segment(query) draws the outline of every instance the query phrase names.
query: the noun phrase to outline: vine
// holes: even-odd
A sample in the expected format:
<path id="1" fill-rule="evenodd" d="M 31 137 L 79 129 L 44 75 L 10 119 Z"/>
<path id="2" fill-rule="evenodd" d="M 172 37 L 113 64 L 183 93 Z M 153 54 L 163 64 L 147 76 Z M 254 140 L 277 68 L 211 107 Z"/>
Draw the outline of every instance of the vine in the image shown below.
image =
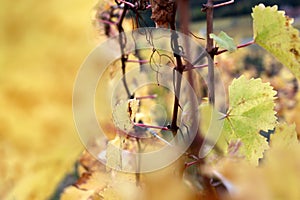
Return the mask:
<path id="1" fill-rule="evenodd" d="M 112 170 L 113 177 L 135 185 L 131 186 L 134 196 L 119 199 L 158 199 L 160 194 L 156 194 L 162 187 L 169 188 L 176 187 L 162 179 L 171 178 L 179 189 L 180 199 L 228 199 L 228 196 L 237 199 L 247 198 L 247 192 L 242 194 L 234 191 L 245 191 L 237 184 L 242 184 L 239 175 L 239 166 L 244 167 L 249 173 L 245 176 L 249 179 L 257 171 L 255 167 L 259 166 L 266 173 L 272 163 L 278 163 L 272 157 L 279 157 L 278 150 L 282 150 L 291 143 L 293 148 L 289 151 L 293 155 L 300 150 L 294 126 L 285 124 L 277 119 L 275 109 L 276 105 L 275 101 L 277 93 L 270 84 L 264 82 L 260 79 L 248 78 L 244 75 L 234 79 L 228 88 L 229 104 L 225 113 L 215 112 L 217 87 L 216 76 L 216 57 L 225 53 L 231 53 L 254 44 L 260 45 L 278 58 L 283 63 L 294 72 L 296 78 L 300 75 L 299 60 L 299 32 L 292 25 L 292 20 L 279 11 L 277 7 L 267 7 L 260 5 L 253 7 L 254 29 L 254 35 L 253 40 L 235 46 L 234 40 L 223 31 L 218 35 L 214 35 L 214 14 L 218 8 L 234 4 L 234 0 L 217 3 L 213 0 L 207 0 L 200 10 L 206 14 L 206 42 L 205 51 L 198 55 L 194 62 L 189 62 L 187 57 L 192 53 L 188 42 L 184 46 L 180 43 L 178 31 L 202 41 L 203 38 L 197 36 L 189 30 L 190 21 L 188 0 L 116 0 L 107 10 L 97 13 L 98 22 L 104 26 L 105 35 L 109 37 L 113 36 L 113 26 L 118 32 L 118 40 L 121 56 L 122 83 L 128 100 L 120 102 L 114 107 L 113 120 L 117 125 L 118 133 L 115 139 L 108 142 L 109 146 L 106 153 L 112 165 L 122 165 L 122 154 L 113 149 L 112 144 L 133 152 L 142 153 L 147 152 L 147 147 L 173 146 L 179 144 L 179 140 L 172 144 L 161 132 L 171 132 L 174 139 L 179 133 L 184 141 L 185 131 L 189 137 L 190 132 L 188 126 L 178 120 L 186 110 L 180 103 L 180 99 L 184 97 L 190 99 L 192 107 L 191 119 L 196 119 L 199 111 L 201 118 L 201 125 L 189 149 L 175 162 L 166 169 L 162 169 L 163 175 L 158 172 L 159 177 L 152 174 L 140 173 L 142 158 L 138 158 L 137 162 L 138 170 L 135 174 L 135 182 L 125 174 Z M 159 76 L 163 65 L 171 66 L 173 71 L 172 77 L 174 94 L 170 121 L 161 126 L 145 123 L 135 115 L 145 101 L 159 99 L 159 94 L 147 94 L 143 96 L 136 96 L 128 87 L 126 71 L 129 63 L 135 63 L 140 65 L 140 70 L 144 69 L 143 64 L 147 64 L 156 74 L 156 84 L 160 86 Z M 156 28 L 170 29 L 171 36 L 169 41 L 173 56 L 156 48 L 150 30 L 143 33 L 153 50 L 145 52 L 138 50 L 131 54 L 127 54 L 125 50 L 127 39 L 124 33 L 124 22 L 128 16 L 132 16 L 133 27 L 138 29 L 142 21 L 145 26 L 147 21 L 141 13 L 151 9 L 152 13 L 151 19 L 155 22 Z M 200 81 L 195 79 L 194 71 L 207 68 L 207 75 L 208 103 L 201 97 L 199 108 L 194 106 L 196 102 L 183 89 L 183 77 L 187 77 L 188 82 L 194 90 L 198 90 L 197 85 Z M 103 199 L 110 199 L 115 192 L 116 184 L 110 180 L 105 170 L 93 174 L 100 175 L 107 182 L 105 187 L 93 188 L 93 195 L 99 196 Z M 149 132 L 151 136 L 158 140 L 153 143 L 140 137 L 141 132 Z M 218 138 L 211 139 L 217 131 L 211 126 L 218 126 L 221 121 L 224 125 Z M 212 150 L 209 154 L 202 158 L 201 149 L 210 145 Z M 261 132 L 275 132 L 270 138 L 270 143 Z M 171 191 L 161 199 L 175 199 Z M 208 54 L 207 63 L 198 64 Z M 286 38 L 287 44 L 279 40 L 278 36 Z M 125 131 L 134 129 L 135 134 L 126 134 Z M 191 188 L 187 189 L 184 180 L 190 182 Z M 180 130 L 180 125 L 184 126 L 186 131 Z M 83 182 L 84 177 L 79 180 L 78 186 Z M 137 60 L 129 59 L 132 54 Z M 262 158 L 266 164 L 260 164 Z M 121 157 L 117 162 L 114 157 Z M 275 187 L 270 190 L 275 192 Z M 168 60 L 165 64 L 163 59 Z M 283 132 L 287 137 L 282 136 Z"/>

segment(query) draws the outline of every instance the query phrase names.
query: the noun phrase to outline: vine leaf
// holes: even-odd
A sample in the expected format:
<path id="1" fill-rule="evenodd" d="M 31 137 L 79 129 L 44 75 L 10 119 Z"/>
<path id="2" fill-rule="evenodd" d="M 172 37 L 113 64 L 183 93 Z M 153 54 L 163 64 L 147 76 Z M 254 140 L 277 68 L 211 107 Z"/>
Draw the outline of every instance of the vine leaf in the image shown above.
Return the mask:
<path id="1" fill-rule="evenodd" d="M 233 52 L 237 50 L 236 44 L 235 44 L 233 39 L 225 33 L 226 32 L 221 31 L 218 36 L 214 34 L 210 34 L 210 38 L 214 39 L 219 46 L 220 47 L 225 49 L 229 51 L 229 52 Z"/>
<path id="2" fill-rule="evenodd" d="M 247 163 L 243 158 L 228 156 L 221 158 L 215 165 L 206 165 L 203 172 L 214 176 L 221 180 L 229 193 L 227 200 L 228 199 L 300 199 L 300 194 L 298 189 L 300 184 L 300 173 L 299 168 L 300 162 L 299 158 L 300 148 L 297 138 L 297 134 L 295 130 L 295 125 L 288 125 L 285 123 L 276 125 L 275 133 L 271 135 L 270 148 L 266 153 L 263 161 L 259 167 L 256 167 Z M 256 183 L 255 185 L 251 184 L 250 179 Z M 288 183 L 289 187 L 285 187 Z M 254 189 L 256 192 L 252 193 Z"/>
<path id="3" fill-rule="evenodd" d="M 242 159 L 233 159 L 229 157 L 222 158 L 215 166 L 207 166 L 206 172 L 210 175 L 214 176 L 221 180 L 229 193 L 226 199 L 236 200 L 239 199 L 300 199 L 299 184 L 300 186 L 300 173 L 299 168 L 300 162 L 299 157 L 300 149 L 300 145 L 289 148 L 279 149 L 273 151 L 271 146 L 272 151 L 267 154 L 261 165 L 257 167 L 250 165 Z"/>
<path id="4" fill-rule="evenodd" d="M 118 104 L 115 107 L 113 111 L 113 120 L 116 126 L 121 130 L 128 131 L 132 129 L 134 125 L 133 122 L 134 119 L 139 107 L 139 101 L 135 99 L 131 99 L 127 101 L 122 101 Z"/>
<path id="5" fill-rule="evenodd" d="M 230 105 L 224 125 L 223 133 L 228 143 L 240 140 L 242 144 L 240 151 L 251 163 L 257 165 L 259 158 L 263 158 L 263 153 L 269 146 L 265 138 L 259 134 L 260 129 L 266 131 L 271 130 L 275 127 L 276 119 L 274 108 L 275 104 L 274 101 L 276 93 L 270 85 L 269 83 L 264 83 L 259 79 L 253 79 L 248 80 L 245 76 L 241 76 L 240 78 L 234 79 L 229 88 L 229 103 Z"/>
<path id="6" fill-rule="evenodd" d="M 266 7 L 262 4 L 261 4 L 253 8 L 253 14 L 252 12 L 253 21 L 254 35 L 254 39 L 256 43 L 264 48 L 272 54 L 283 64 L 291 70 L 298 79 L 300 78 L 300 44 L 299 31 L 292 26 L 293 21 L 294 20 L 285 15 L 285 11 L 279 11 L 277 6 L 270 7 Z"/>
<path id="7" fill-rule="evenodd" d="M 273 148 L 283 148 L 281 149 L 291 148 L 298 145 L 297 133 L 295 129 L 296 127 L 296 125 L 295 124 L 289 125 L 285 123 L 281 123 L 283 124 L 279 124 L 276 126 L 275 133 L 270 136 L 270 146 Z"/>
<path id="8" fill-rule="evenodd" d="M 109 141 L 107 146 L 106 153 L 107 166 L 117 169 L 122 169 L 122 150 L 120 147 L 122 142 L 120 137 L 118 136 L 116 136 L 115 139 Z"/>
<path id="9" fill-rule="evenodd" d="M 93 172 L 86 172 L 91 174 L 88 180 L 87 178 L 85 185 L 83 183 L 81 187 L 70 186 L 64 189 L 64 191 L 61 195 L 60 199 L 65 200 L 69 200 L 78 199 L 82 200 L 91 199 L 95 200 L 97 199 L 101 199 L 118 200 L 122 199 L 126 200 L 133 199 L 141 199 L 140 195 L 142 191 L 136 185 L 135 178 L 135 174 L 127 174 L 125 173 L 112 171 L 111 173 L 100 171 L 95 171 Z"/>
<path id="10" fill-rule="evenodd" d="M 212 158 L 213 157 L 215 152 L 211 151 L 212 150 L 216 150 L 218 153 L 218 150 L 223 150 L 227 148 L 227 144 L 225 139 L 222 133 L 223 126 L 224 124 L 224 120 L 220 120 L 225 116 L 221 113 L 215 109 L 212 105 L 207 102 L 200 104 L 199 108 L 199 112 L 200 116 L 204 116 L 201 119 L 200 129 L 200 133 L 204 139 L 204 140 L 199 152 L 199 157 L 206 157 L 208 162 L 209 159 L 211 159 L 207 156 L 213 155 Z"/>

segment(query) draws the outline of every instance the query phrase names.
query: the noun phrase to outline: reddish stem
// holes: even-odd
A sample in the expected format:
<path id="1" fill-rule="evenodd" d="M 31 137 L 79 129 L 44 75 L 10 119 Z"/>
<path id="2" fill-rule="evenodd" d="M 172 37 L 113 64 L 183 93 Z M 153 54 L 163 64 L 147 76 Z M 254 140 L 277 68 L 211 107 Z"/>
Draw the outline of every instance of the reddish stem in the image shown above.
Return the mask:
<path id="1" fill-rule="evenodd" d="M 154 95 L 150 95 L 146 96 L 136 97 L 137 100 L 148 99 L 153 99 L 157 98 L 157 96 L 155 93 Z"/>
<path id="2" fill-rule="evenodd" d="M 113 22 L 106 20 L 99 20 L 99 22 L 110 25 L 117 25 L 115 24 L 117 23 Z"/>
<path id="3" fill-rule="evenodd" d="M 189 66 L 184 69 L 184 71 L 187 71 L 195 69 L 199 69 L 203 68 L 208 67 L 208 64 L 205 64 L 201 65 Z M 217 62 L 213 63 L 216 64 L 217 64 Z"/>
<path id="4" fill-rule="evenodd" d="M 149 61 L 147 60 L 127 60 L 127 62 L 138 63 L 142 64 L 149 63 Z"/>
<path id="5" fill-rule="evenodd" d="M 150 128 L 164 130 L 166 131 L 171 130 L 167 127 L 159 126 L 149 125 L 138 123 L 134 123 L 134 125 L 139 127 L 146 128 Z"/>
<path id="6" fill-rule="evenodd" d="M 185 168 L 187 168 L 193 165 L 200 163 L 200 160 L 195 160 L 197 161 L 193 161 L 191 162 L 185 163 Z"/>
<path id="7" fill-rule="evenodd" d="M 242 44 L 241 44 L 237 46 L 238 50 L 240 48 L 243 48 L 251 45 L 255 43 L 255 41 L 253 40 L 246 43 Z M 222 50 L 220 51 L 219 51 L 215 54 L 218 55 L 219 55 L 228 51 L 229 50 Z"/>
<path id="8" fill-rule="evenodd" d="M 133 8 L 135 7 L 135 5 L 131 3 L 124 0 L 119 0 L 119 2 L 126 4 Z"/>
<path id="9" fill-rule="evenodd" d="M 216 8 L 229 5 L 230 4 L 234 3 L 234 0 L 232 0 L 222 3 L 214 5 L 213 7 Z"/>

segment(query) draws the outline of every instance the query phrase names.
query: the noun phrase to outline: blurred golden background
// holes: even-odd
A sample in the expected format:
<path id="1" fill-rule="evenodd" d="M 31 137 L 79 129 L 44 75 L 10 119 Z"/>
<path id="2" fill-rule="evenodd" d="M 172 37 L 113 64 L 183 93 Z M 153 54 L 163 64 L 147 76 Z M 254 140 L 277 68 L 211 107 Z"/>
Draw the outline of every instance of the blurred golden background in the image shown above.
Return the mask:
<path id="1" fill-rule="evenodd" d="M 56 188 L 58 183 L 62 180 L 66 173 L 72 170 L 75 161 L 83 148 L 77 135 L 72 116 L 72 90 L 77 71 L 84 59 L 96 44 L 93 34 L 93 29 L 91 17 L 92 9 L 96 1 L 65 0 L 37 1 L 33 0 L 19 1 L 2 0 L 0 8 L 0 107 L 0 199 L 12 200 L 29 199 L 46 199 L 52 195 Z"/>

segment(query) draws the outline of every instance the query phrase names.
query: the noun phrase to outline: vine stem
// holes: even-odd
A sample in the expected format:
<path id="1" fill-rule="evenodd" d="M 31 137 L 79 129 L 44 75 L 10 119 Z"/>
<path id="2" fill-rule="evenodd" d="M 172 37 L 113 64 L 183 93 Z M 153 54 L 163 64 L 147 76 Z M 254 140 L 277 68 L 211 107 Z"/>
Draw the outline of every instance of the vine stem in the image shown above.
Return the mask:
<path id="1" fill-rule="evenodd" d="M 207 65 L 209 64 L 204 64 L 202 65 L 197 65 L 193 66 L 191 65 L 187 65 L 184 70 L 185 71 L 187 71 L 195 69 L 201 69 L 209 66 Z M 216 61 L 214 64 L 218 64 Z"/>
<path id="2" fill-rule="evenodd" d="M 127 54 L 126 56 L 124 51 L 125 45 L 126 42 L 123 40 L 126 40 L 125 35 L 121 33 L 125 32 L 124 31 L 122 24 L 128 9 L 128 5 L 126 4 L 124 4 L 124 8 L 122 13 L 118 21 L 117 26 L 119 34 L 119 41 L 121 52 L 121 56 L 122 74 L 122 81 L 127 94 L 129 100 L 131 97 L 131 95 L 127 84 L 126 77 L 126 63 L 128 59 Z"/>
<path id="3" fill-rule="evenodd" d="M 175 92 L 174 102 L 172 120 L 170 129 L 172 130 L 173 135 L 174 137 L 177 133 L 178 128 L 177 124 L 178 112 L 179 108 L 180 88 L 181 90 L 182 75 L 185 67 L 182 62 L 181 56 L 177 53 L 180 52 L 179 47 L 178 40 L 178 36 L 176 32 L 176 28 L 175 21 L 177 6 L 177 2 L 174 3 L 173 13 L 174 11 L 172 20 L 170 23 L 170 28 L 172 31 L 171 43 L 172 45 L 174 55 L 176 62 L 176 66 L 174 70 L 178 73 L 173 74 L 176 76 Z"/>
<path id="4" fill-rule="evenodd" d="M 135 126 L 143 128 L 147 128 L 158 129 L 167 131 L 170 130 L 168 127 L 159 126 L 149 125 L 144 124 L 140 123 L 134 123 Z"/>
<path id="5" fill-rule="evenodd" d="M 238 48 L 243 48 L 251 45 L 255 43 L 255 42 L 256 41 L 252 40 L 248 42 L 243 44 L 238 45 L 237 48 L 240 49 Z M 220 51 L 219 51 L 215 54 L 218 55 L 219 55 L 228 51 L 229 50 L 222 50 Z"/>
<path id="6" fill-rule="evenodd" d="M 115 24 L 117 23 L 106 20 L 101 20 L 103 19 L 97 21 L 99 21 L 99 22 L 110 25 L 117 25 Z"/>
<path id="7" fill-rule="evenodd" d="M 200 160 L 195 160 L 197 161 L 193 161 L 191 162 L 185 163 L 185 168 L 188 168 L 196 164 L 199 164 L 200 162 Z"/>
<path id="8" fill-rule="evenodd" d="M 157 98 L 157 95 L 155 94 L 153 95 L 149 95 L 145 96 L 135 97 L 137 100 L 149 99 L 153 99 Z"/>
<path id="9" fill-rule="evenodd" d="M 207 31 L 206 36 L 207 40 L 206 49 L 210 57 L 210 59 L 208 59 L 208 88 L 209 92 L 208 97 L 209 97 L 209 101 L 213 106 L 215 103 L 215 93 L 214 74 L 214 60 L 215 52 L 214 43 L 212 38 L 210 38 L 210 34 L 213 33 L 213 8 L 214 10 L 213 0 L 208 0 L 207 3 L 208 4 L 203 5 L 206 7 L 203 9 L 206 13 Z"/>
<path id="10" fill-rule="evenodd" d="M 142 151 L 140 139 L 138 138 L 136 138 L 136 140 L 138 148 L 138 152 L 137 165 L 137 171 L 140 172 L 141 166 L 141 155 Z M 136 173 L 136 186 L 140 186 L 141 178 L 140 173 Z"/>
<path id="11" fill-rule="evenodd" d="M 127 0 L 119 0 L 119 2 L 123 3 L 131 7 L 131 8 L 135 8 L 135 5 L 131 3 L 126 1 Z"/>
<path id="12" fill-rule="evenodd" d="M 149 61 L 147 60 L 129 60 L 128 58 L 127 62 L 135 63 L 144 64 L 149 63 Z"/>
<path id="13" fill-rule="evenodd" d="M 214 5 L 213 7 L 216 8 L 229 5 L 230 4 L 234 3 L 234 0 L 232 0 L 222 3 Z"/>

